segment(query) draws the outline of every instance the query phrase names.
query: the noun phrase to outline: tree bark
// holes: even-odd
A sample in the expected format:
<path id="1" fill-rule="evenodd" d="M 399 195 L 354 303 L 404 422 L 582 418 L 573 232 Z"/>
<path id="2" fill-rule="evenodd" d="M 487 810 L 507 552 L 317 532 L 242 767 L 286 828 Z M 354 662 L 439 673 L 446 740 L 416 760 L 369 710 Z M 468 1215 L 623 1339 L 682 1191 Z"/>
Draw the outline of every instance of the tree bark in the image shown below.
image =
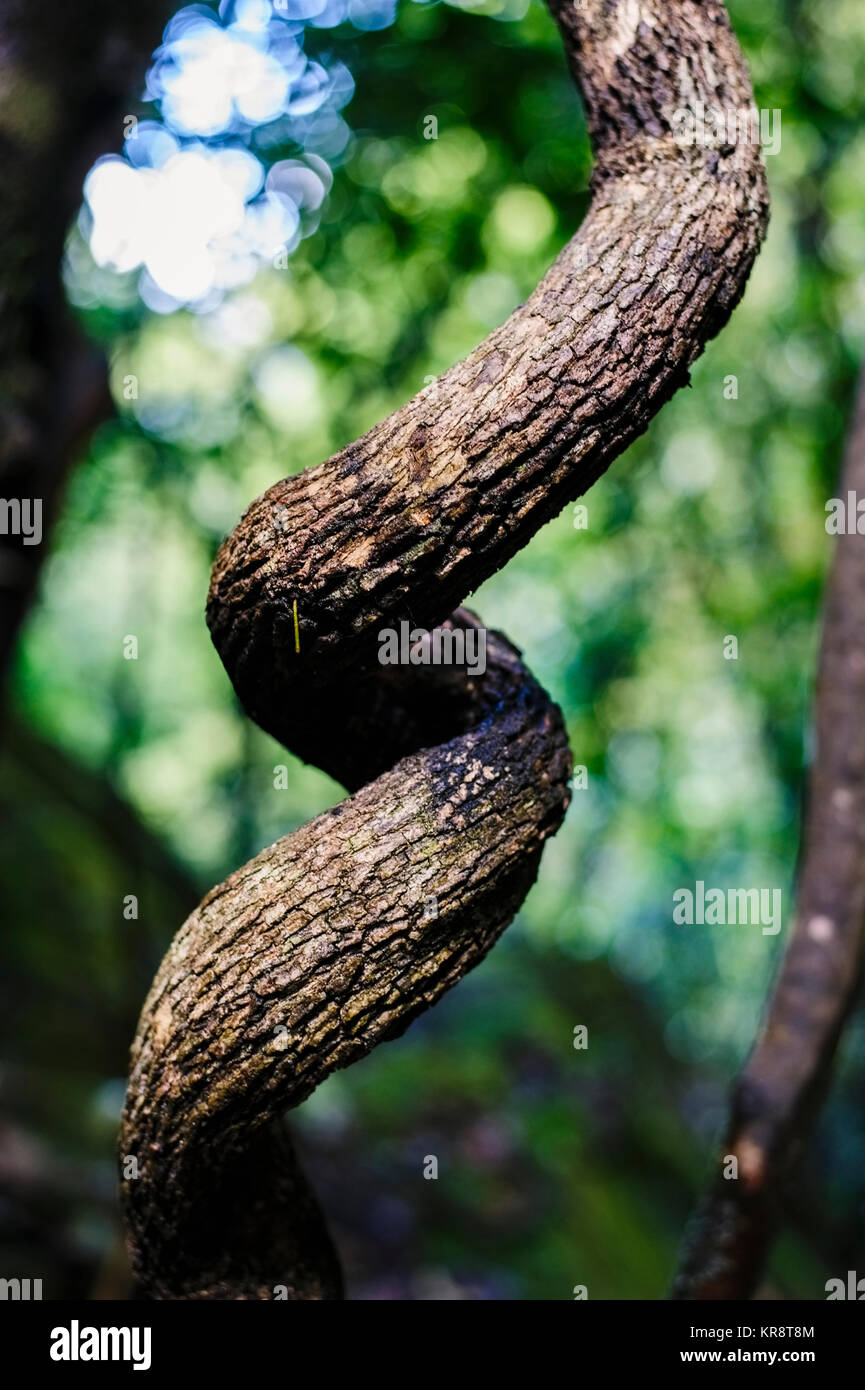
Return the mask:
<path id="1" fill-rule="evenodd" d="M 247 713 L 294 752 L 326 769 L 356 793 L 346 802 L 269 848 L 211 893 L 180 931 L 154 983 L 139 1024 L 120 1150 L 137 1159 L 139 1175 L 122 1184 L 133 1261 L 144 1292 L 153 1297 L 268 1298 L 280 1284 L 302 1299 L 338 1294 L 333 1256 L 318 1220 L 292 1225 L 292 1193 L 269 1185 L 266 1221 L 250 1203 L 252 1163 L 273 1176 L 274 1119 L 329 1074 L 398 1032 L 480 960 L 513 916 L 536 875 L 542 846 L 565 814 L 570 759 L 561 718 L 504 638 L 492 636 L 482 677 L 454 667 L 380 667 L 377 634 L 406 618 L 416 630 L 441 624 L 469 591 L 509 559 L 544 523 L 589 486 L 687 379 L 689 367 L 738 302 L 765 229 L 768 202 L 759 147 L 682 148 L 673 136 L 674 113 L 699 101 L 726 111 L 752 105 L 749 79 L 722 5 L 713 0 L 591 0 L 581 7 L 550 1 L 585 102 L 597 160 L 589 216 L 529 300 L 470 357 L 372 431 L 316 469 L 278 484 L 252 505 L 215 560 L 207 614 L 213 638 Z M 456 612 L 453 626 L 479 625 L 469 614 Z M 437 918 L 422 910 L 429 896 L 437 898 Z"/>
<path id="2" fill-rule="evenodd" d="M 782 1182 L 803 1146 L 829 1084 L 836 1048 L 860 987 L 865 946 L 865 696 L 865 538 L 857 534 L 854 530 L 838 537 L 826 596 L 816 701 L 816 749 L 803 842 L 795 921 L 762 1026 L 748 1061 L 732 1087 L 729 1122 L 714 1181 L 696 1213 L 673 1292 L 675 1299 L 746 1299 L 755 1291 L 779 1219 Z M 865 378 L 863 374 L 845 453 L 839 496 L 865 495 Z M 738 1180 L 723 1178 L 727 1155 L 738 1160 Z"/>

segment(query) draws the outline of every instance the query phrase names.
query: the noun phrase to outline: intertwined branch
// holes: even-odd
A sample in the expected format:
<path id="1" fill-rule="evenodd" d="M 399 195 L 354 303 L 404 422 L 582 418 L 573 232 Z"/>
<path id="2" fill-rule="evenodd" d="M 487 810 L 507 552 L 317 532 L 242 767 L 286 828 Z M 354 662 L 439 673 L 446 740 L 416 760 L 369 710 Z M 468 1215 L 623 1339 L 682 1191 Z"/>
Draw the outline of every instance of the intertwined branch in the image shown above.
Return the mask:
<path id="1" fill-rule="evenodd" d="M 294 752 L 328 771 L 355 793 L 346 802 L 270 847 L 212 891 L 181 929 L 160 969 L 138 1025 L 120 1152 L 137 1160 L 139 1176 L 123 1181 L 123 1197 L 135 1270 L 144 1293 L 161 1298 L 269 1298 L 280 1284 L 295 1298 L 337 1297 L 340 1275 L 319 1214 L 276 1121 L 328 1074 L 396 1034 L 480 960 L 516 912 L 536 875 L 542 848 L 565 814 L 570 760 L 561 717 L 504 637 L 491 638 L 486 675 L 473 677 L 457 667 L 382 668 L 376 661 L 378 630 L 408 618 L 414 627 L 477 624 L 456 606 L 566 504 L 583 493 L 685 381 L 694 358 L 726 321 L 742 292 L 766 225 L 767 197 L 759 148 L 744 141 L 714 148 L 676 143 L 675 114 L 698 103 L 723 111 L 749 109 L 754 101 L 744 63 L 719 0 L 548 0 L 584 100 L 596 158 L 592 205 L 583 225 L 526 303 L 463 363 L 324 465 L 279 483 L 253 504 L 216 558 L 208 604 L 210 631 L 247 714 Z M 438 917 L 424 916 L 428 896 L 437 898 Z"/>

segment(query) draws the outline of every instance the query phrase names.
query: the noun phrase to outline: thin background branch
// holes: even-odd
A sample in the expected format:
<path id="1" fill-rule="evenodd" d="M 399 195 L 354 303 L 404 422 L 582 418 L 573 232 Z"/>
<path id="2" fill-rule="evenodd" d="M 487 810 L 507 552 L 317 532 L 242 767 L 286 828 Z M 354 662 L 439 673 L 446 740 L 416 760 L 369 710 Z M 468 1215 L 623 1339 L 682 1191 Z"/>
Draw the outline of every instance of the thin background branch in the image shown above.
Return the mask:
<path id="1" fill-rule="evenodd" d="M 865 946 L 865 538 L 856 532 L 855 503 L 852 519 L 847 508 L 848 533 L 838 537 L 826 595 L 816 697 L 816 749 L 803 842 L 795 921 L 755 1047 L 732 1088 L 729 1122 L 716 1178 L 697 1211 L 672 1296 L 678 1299 L 748 1299 L 758 1283 L 780 1215 L 781 1183 L 801 1150 L 829 1084 L 836 1048 L 857 996 Z M 865 376 L 863 372 L 851 423 L 840 483 L 840 497 L 865 497 Z M 738 1159 L 738 1179 L 723 1178 L 727 1155 Z"/>

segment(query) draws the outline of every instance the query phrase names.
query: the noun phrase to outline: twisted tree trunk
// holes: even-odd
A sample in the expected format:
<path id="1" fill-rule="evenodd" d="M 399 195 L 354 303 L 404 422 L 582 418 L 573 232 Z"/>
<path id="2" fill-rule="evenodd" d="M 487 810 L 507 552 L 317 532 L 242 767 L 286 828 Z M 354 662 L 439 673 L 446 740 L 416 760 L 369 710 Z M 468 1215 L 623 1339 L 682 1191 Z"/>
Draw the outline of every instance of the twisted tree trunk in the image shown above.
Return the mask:
<path id="1" fill-rule="evenodd" d="M 504 638 L 492 636 L 482 677 L 451 666 L 380 667 L 376 634 L 408 618 L 416 629 L 441 624 L 470 590 L 504 564 L 561 507 L 584 492 L 688 377 L 688 368 L 737 304 L 764 232 L 768 203 L 759 149 L 749 144 L 681 147 L 674 135 L 676 113 L 699 102 L 725 112 L 751 107 L 753 97 L 743 61 L 719 0 L 548 0 L 585 101 L 597 161 L 589 216 L 528 301 L 471 356 L 361 439 L 316 469 L 278 484 L 252 505 L 217 557 L 207 608 L 212 636 L 248 714 L 283 743 L 356 791 L 348 801 L 267 849 L 211 892 L 179 933 L 158 974 L 140 1021 L 122 1130 L 123 1198 L 133 1260 L 143 1291 L 161 1298 L 269 1298 L 280 1285 L 294 1298 L 336 1297 L 340 1278 L 322 1222 L 275 1121 L 328 1074 L 396 1034 L 480 960 L 513 916 L 536 875 L 542 846 L 565 814 L 570 760 L 561 718 Z M 458 610 L 453 626 L 478 626 L 478 620 Z"/>

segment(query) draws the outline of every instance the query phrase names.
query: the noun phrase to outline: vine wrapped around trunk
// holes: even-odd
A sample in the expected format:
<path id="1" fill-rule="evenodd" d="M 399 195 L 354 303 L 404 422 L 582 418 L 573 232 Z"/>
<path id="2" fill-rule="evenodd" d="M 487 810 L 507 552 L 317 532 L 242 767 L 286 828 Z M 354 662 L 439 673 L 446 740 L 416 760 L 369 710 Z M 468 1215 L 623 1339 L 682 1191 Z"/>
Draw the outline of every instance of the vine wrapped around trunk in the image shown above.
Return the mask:
<path id="1" fill-rule="evenodd" d="M 120 1148 L 139 1176 L 123 1178 L 123 1196 L 134 1266 L 143 1293 L 160 1298 L 270 1298 L 280 1286 L 296 1299 L 339 1296 L 339 1270 L 321 1218 L 278 1120 L 328 1074 L 396 1034 L 480 960 L 512 918 L 535 878 L 544 841 L 558 828 L 567 805 L 570 758 L 561 717 L 504 637 L 490 634 L 484 674 L 453 666 L 381 667 L 376 636 L 385 627 L 480 626 L 457 605 L 598 477 L 688 377 L 688 368 L 739 300 L 766 226 L 767 196 L 759 148 L 746 142 L 712 148 L 676 139 L 676 114 L 697 106 L 737 112 L 754 104 L 747 73 L 722 4 L 708 0 L 548 0 L 584 99 L 596 159 L 591 207 L 583 225 L 529 299 L 467 359 L 363 437 L 317 468 L 279 483 L 252 504 L 215 562 L 206 615 L 215 644 L 248 715 L 292 751 L 329 772 L 354 793 L 348 800 L 267 849 L 211 892 L 174 939 L 144 1007 L 135 1042 Z"/>

